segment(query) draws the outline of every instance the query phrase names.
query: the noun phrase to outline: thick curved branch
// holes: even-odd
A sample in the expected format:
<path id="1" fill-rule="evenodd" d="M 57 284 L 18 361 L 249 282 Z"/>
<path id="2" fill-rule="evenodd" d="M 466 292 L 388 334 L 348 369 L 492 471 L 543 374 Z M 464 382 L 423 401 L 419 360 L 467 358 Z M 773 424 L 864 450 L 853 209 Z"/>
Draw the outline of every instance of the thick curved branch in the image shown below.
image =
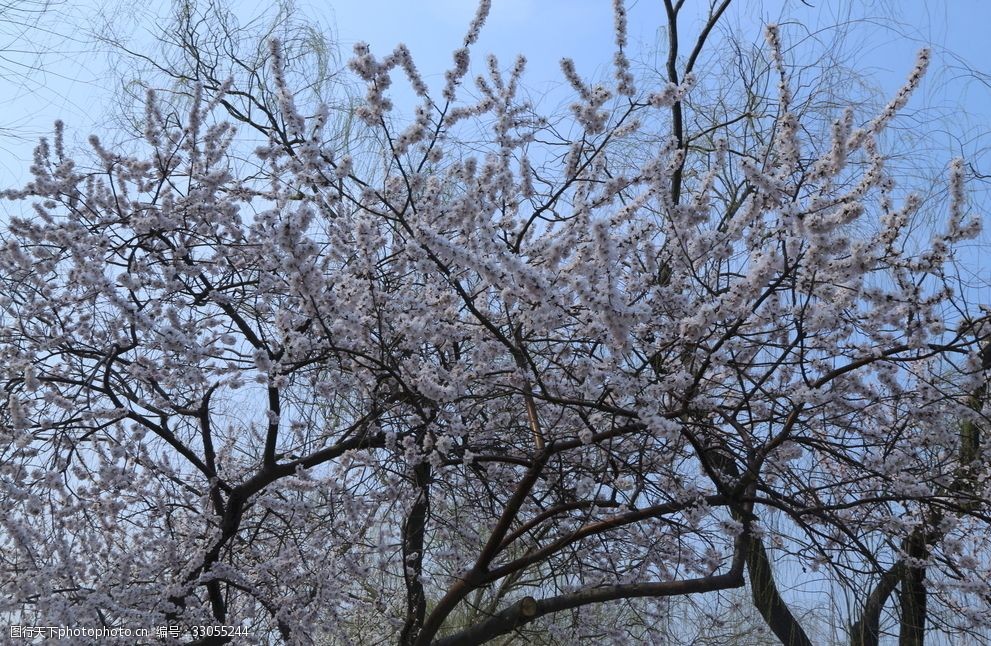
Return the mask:
<path id="1" fill-rule="evenodd" d="M 486 620 L 462 631 L 431 642 L 432 646 L 471 646 L 484 643 L 501 635 L 507 634 L 543 616 L 586 605 L 624 599 L 651 597 L 681 596 L 742 587 L 744 583 L 742 546 L 739 540 L 733 563 L 727 573 L 687 580 L 610 585 L 583 589 L 575 592 L 537 600 L 532 597 L 524 597 Z"/>

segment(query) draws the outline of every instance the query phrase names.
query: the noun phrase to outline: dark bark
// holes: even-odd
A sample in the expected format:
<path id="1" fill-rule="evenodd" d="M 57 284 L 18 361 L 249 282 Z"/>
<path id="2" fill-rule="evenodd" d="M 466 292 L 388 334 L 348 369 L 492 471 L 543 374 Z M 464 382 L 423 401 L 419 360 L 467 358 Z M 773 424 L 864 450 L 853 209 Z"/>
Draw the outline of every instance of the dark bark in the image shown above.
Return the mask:
<path id="1" fill-rule="evenodd" d="M 813 646 L 803 629 L 782 598 L 774 580 L 772 567 L 765 548 L 759 538 L 753 537 L 748 540 L 747 557 L 746 559 L 752 597 L 755 606 L 771 630 L 785 646 Z"/>
<path id="2" fill-rule="evenodd" d="M 677 62 L 679 53 L 678 15 L 684 4 L 684 0 L 663 0 L 668 24 L 668 52 L 666 64 L 667 77 L 671 83 L 678 84 L 684 77 L 679 78 Z M 714 5 L 706 22 L 696 41 L 684 67 L 684 76 L 693 71 L 694 66 L 706 43 L 712 30 L 732 0 L 722 0 L 718 6 Z M 684 120 L 682 101 L 677 101 L 671 106 L 672 120 L 672 131 L 679 148 L 685 151 Z M 671 184 L 671 199 L 673 204 L 678 205 L 682 190 L 684 157 L 673 172 Z"/>
<path id="3" fill-rule="evenodd" d="M 419 646 L 430 644 L 446 618 L 465 597 L 478 587 L 489 566 L 499 551 L 503 540 L 516 520 L 520 509 L 543 470 L 558 444 L 555 443 L 534 455 L 532 466 L 529 468 L 509 500 L 473 567 L 465 576 L 454 583 L 425 620 L 415 642 Z M 569 443 L 561 442 L 562 446 Z"/>
<path id="4" fill-rule="evenodd" d="M 924 583 L 926 572 L 926 567 L 906 566 L 903 570 L 901 585 L 899 596 L 901 615 L 899 637 L 899 646 L 923 646 L 924 642 L 927 614 L 927 594 Z M 923 559 L 927 556 L 927 548 L 924 543 L 918 546 L 908 545 L 908 553 L 912 558 Z"/>
<path id="5" fill-rule="evenodd" d="M 542 616 L 586 605 L 628 598 L 678 596 L 743 587 L 742 561 L 733 565 L 729 573 L 690 580 L 605 586 L 590 588 L 571 593 L 539 600 L 526 597 L 514 603 L 486 620 L 466 629 L 432 642 L 432 646 L 471 646 L 482 644 L 499 636 L 509 633 Z"/>
<path id="6" fill-rule="evenodd" d="M 424 622 L 426 614 L 426 599 L 422 576 L 426 526 L 429 512 L 430 463 L 422 462 L 414 468 L 414 479 L 417 496 L 403 524 L 402 533 L 402 548 L 407 608 L 405 621 L 400 637 L 400 646 L 408 646 L 415 642 Z"/>
<path id="7" fill-rule="evenodd" d="M 901 561 L 883 573 L 880 580 L 871 592 L 863 609 L 860 617 L 851 628 L 850 646 L 877 646 L 879 642 L 880 626 L 880 616 L 888 599 L 895 589 L 901 577 L 904 566 Z"/>

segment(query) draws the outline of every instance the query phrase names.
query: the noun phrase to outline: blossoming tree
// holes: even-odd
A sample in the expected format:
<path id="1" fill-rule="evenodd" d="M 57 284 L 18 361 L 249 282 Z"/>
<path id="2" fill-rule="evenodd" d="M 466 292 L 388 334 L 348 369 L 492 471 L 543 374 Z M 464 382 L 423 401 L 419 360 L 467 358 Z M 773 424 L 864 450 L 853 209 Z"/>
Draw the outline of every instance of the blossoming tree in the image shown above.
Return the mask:
<path id="1" fill-rule="evenodd" d="M 590 84 L 568 60 L 561 65 L 574 94 L 570 117 L 553 123 L 519 95 L 524 59 L 505 70 L 494 57 L 466 99 L 472 49 L 489 9 L 483 1 L 438 95 L 430 92 L 404 46 L 381 58 L 359 43 L 349 66 L 368 89 L 357 114 L 382 144 L 369 161 L 343 155 L 324 131 L 328 113 L 301 114 L 283 74 L 280 43 L 273 42 L 271 140 L 253 154 L 260 173 L 238 175 L 236 130 L 223 119 L 226 88 L 197 89 L 183 125 L 166 119 L 149 93 L 142 153 L 124 156 L 92 137 L 93 168 L 67 154 L 61 127 L 37 148 L 31 184 L 5 195 L 32 207 L 8 224 L 0 253 L 0 524 L 0 610 L 12 620 L 49 625 L 244 625 L 237 643 L 325 643 L 474 644 L 538 630 L 564 644 L 592 638 L 623 644 L 656 637 L 664 600 L 749 586 L 749 601 L 783 644 L 813 643 L 781 579 L 816 568 L 834 584 L 871 591 L 852 615 L 835 618 L 855 644 L 877 643 L 884 613 L 900 603 L 901 635 L 920 642 L 932 607 L 956 608 L 955 626 L 970 630 L 989 617 L 986 441 L 980 437 L 987 332 L 978 314 L 963 310 L 949 264 L 956 244 L 977 234 L 981 223 L 967 213 L 961 161 L 951 164 L 942 230 L 921 244 L 909 227 L 922 204 L 887 174 L 878 139 L 918 85 L 929 58 L 924 50 L 902 91 L 880 113 L 861 123 L 851 109 L 837 114 L 828 139 L 810 140 L 795 103 L 778 27 L 767 26 L 768 69 L 777 82 L 767 140 L 755 147 L 693 133 L 687 118 L 695 63 L 729 1 L 715 5 L 691 52 L 678 51 L 678 4 L 667 0 L 671 52 L 665 78 L 637 78 L 627 57 L 625 8 L 616 0 L 614 79 Z M 407 124 L 394 115 L 389 90 L 394 78 L 407 83 L 421 102 Z M 604 613 L 649 619 L 601 625 Z M 643 159 L 623 153 L 658 140 Z M 231 637 L 203 635 L 194 643 L 226 643 Z"/>

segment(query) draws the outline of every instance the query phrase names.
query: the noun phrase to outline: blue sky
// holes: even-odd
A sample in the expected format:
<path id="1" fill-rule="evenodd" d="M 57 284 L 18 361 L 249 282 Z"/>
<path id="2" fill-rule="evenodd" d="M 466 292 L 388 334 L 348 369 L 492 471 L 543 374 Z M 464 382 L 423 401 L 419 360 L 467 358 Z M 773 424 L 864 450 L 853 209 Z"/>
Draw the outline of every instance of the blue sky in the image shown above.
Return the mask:
<path id="1" fill-rule="evenodd" d="M 980 0 L 806 0 L 812 7 L 798 0 L 735 0 L 726 22 L 750 38 L 758 37 L 762 23 L 789 15 L 793 21 L 784 33 L 798 39 L 804 32 L 826 39 L 833 33 L 819 28 L 845 22 L 851 25 L 847 46 L 857 65 L 885 93 L 893 92 L 902 82 L 921 44 L 934 46 L 934 64 L 922 96 L 913 100 L 935 107 L 956 126 L 956 139 L 978 137 L 964 152 L 981 168 L 991 169 L 982 152 L 991 121 L 991 91 L 964 68 L 991 75 L 991 48 L 984 32 L 991 21 L 991 3 Z M 133 5 L 96 0 L 63 0 L 31 31 L 13 23 L 0 28 L 0 103 L 3 116 L 0 144 L 0 183 L 6 185 L 26 181 L 32 143 L 58 118 L 65 120 L 74 140 L 83 142 L 91 132 L 106 132 L 116 127 L 106 119 L 118 78 L 129 71 L 108 67 L 108 56 L 86 39 L 86 31 L 104 15 L 115 15 L 114 24 L 140 48 L 157 17 L 167 15 L 172 2 L 159 0 Z M 484 61 L 484 53 L 493 52 L 508 67 L 518 52 L 528 56 L 527 84 L 535 98 L 562 83 L 558 63 L 562 56 L 575 58 L 579 72 L 590 77 L 609 74 L 612 45 L 611 0 L 493 0 L 492 12 L 475 51 L 475 62 Z M 406 42 L 427 81 L 437 85 L 475 10 L 472 0 L 297 0 L 300 10 L 335 31 L 345 58 L 356 41 L 365 40 L 382 56 L 398 42 Z M 661 0 L 628 0 L 631 50 L 645 53 L 658 42 L 658 29 L 664 24 Z M 235 12 L 242 20 L 259 14 L 272 4 L 270 0 L 234 0 Z M 695 33 L 699 16 L 688 13 L 684 21 L 687 34 Z M 685 11 L 702 11 L 708 2 L 690 0 Z"/>
<path id="2" fill-rule="evenodd" d="M 723 24 L 750 41 L 760 39 L 763 24 L 780 21 L 786 46 L 806 37 L 817 39 L 820 47 L 846 28 L 846 59 L 868 79 L 868 89 L 882 102 L 900 87 L 921 46 L 932 46 L 934 54 L 929 74 L 908 109 L 926 108 L 925 119 L 901 122 L 910 136 L 917 135 L 929 175 L 922 180 L 938 188 L 948 159 L 962 154 L 986 180 L 968 183 L 973 208 L 991 207 L 991 46 L 985 32 L 991 21 L 991 2 L 984 0 L 734 0 Z M 21 186 L 30 179 L 31 154 L 39 136 L 50 134 L 56 118 L 67 123 L 67 141 L 83 147 L 92 132 L 109 141 L 120 128 L 111 115 L 121 78 L 133 72 L 110 64 L 111 58 L 86 34 L 106 20 L 139 51 L 153 51 L 152 33 L 171 12 L 173 0 L 132 3 L 121 0 L 48 0 L 54 4 L 32 29 L 0 12 L 0 187 Z M 558 65 L 561 57 L 572 57 L 580 74 L 592 78 L 610 74 L 613 39 L 612 0 L 492 0 L 492 11 L 474 52 L 474 63 L 484 65 L 485 53 L 495 53 L 506 68 L 520 52 L 529 58 L 525 82 L 532 98 L 547 112 L 563 111 L 569 96 Z M 476 9 L 473 0 L 295 0 L 299 11 L 335 34 L 345 61 L 356 41 L 367 41 L 378 55 L 386 55 L 399 41 L 407 44 L 427 84 L 438 87 Z M 628 0 L 631 58 L 649 61 L 665 24 L 661 0 Z M 991 242 L 989 225 L 961 259 L 976 300 L 991 302 L 991 286 L 985 252 Z M 683 40 L 693 39 L 709 0 L 688 0 L 683 19 Z M 228 0 L 242 23 L 270 9 L 274 0 Z M 409 93 L 395 102 L 410 115 L 414 103 Z M 13 207 L 3 203 L 0 215 Z"/>

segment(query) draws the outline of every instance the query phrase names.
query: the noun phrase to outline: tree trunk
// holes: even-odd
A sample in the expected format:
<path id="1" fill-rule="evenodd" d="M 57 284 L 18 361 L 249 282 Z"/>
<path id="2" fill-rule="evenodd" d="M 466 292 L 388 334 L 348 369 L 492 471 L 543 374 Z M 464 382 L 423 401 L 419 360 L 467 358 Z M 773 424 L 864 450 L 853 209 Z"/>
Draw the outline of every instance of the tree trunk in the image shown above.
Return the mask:
<path id="1" fill-rule="evenodd" d="M 406 619 L 399 640 L 400 646 L 407 646 L 414 643 L 423 625 L 426 612 L 426 600 L 422 577 L 425 528 L 429 511 L 429 495 L 430 467 L 429 463 L 423 462 L 414 468 L 414 474 L 417 496 L 403 524 L 402 550 L 404 574 L 407 592 L 406 596 L 407 606 Z"/>

